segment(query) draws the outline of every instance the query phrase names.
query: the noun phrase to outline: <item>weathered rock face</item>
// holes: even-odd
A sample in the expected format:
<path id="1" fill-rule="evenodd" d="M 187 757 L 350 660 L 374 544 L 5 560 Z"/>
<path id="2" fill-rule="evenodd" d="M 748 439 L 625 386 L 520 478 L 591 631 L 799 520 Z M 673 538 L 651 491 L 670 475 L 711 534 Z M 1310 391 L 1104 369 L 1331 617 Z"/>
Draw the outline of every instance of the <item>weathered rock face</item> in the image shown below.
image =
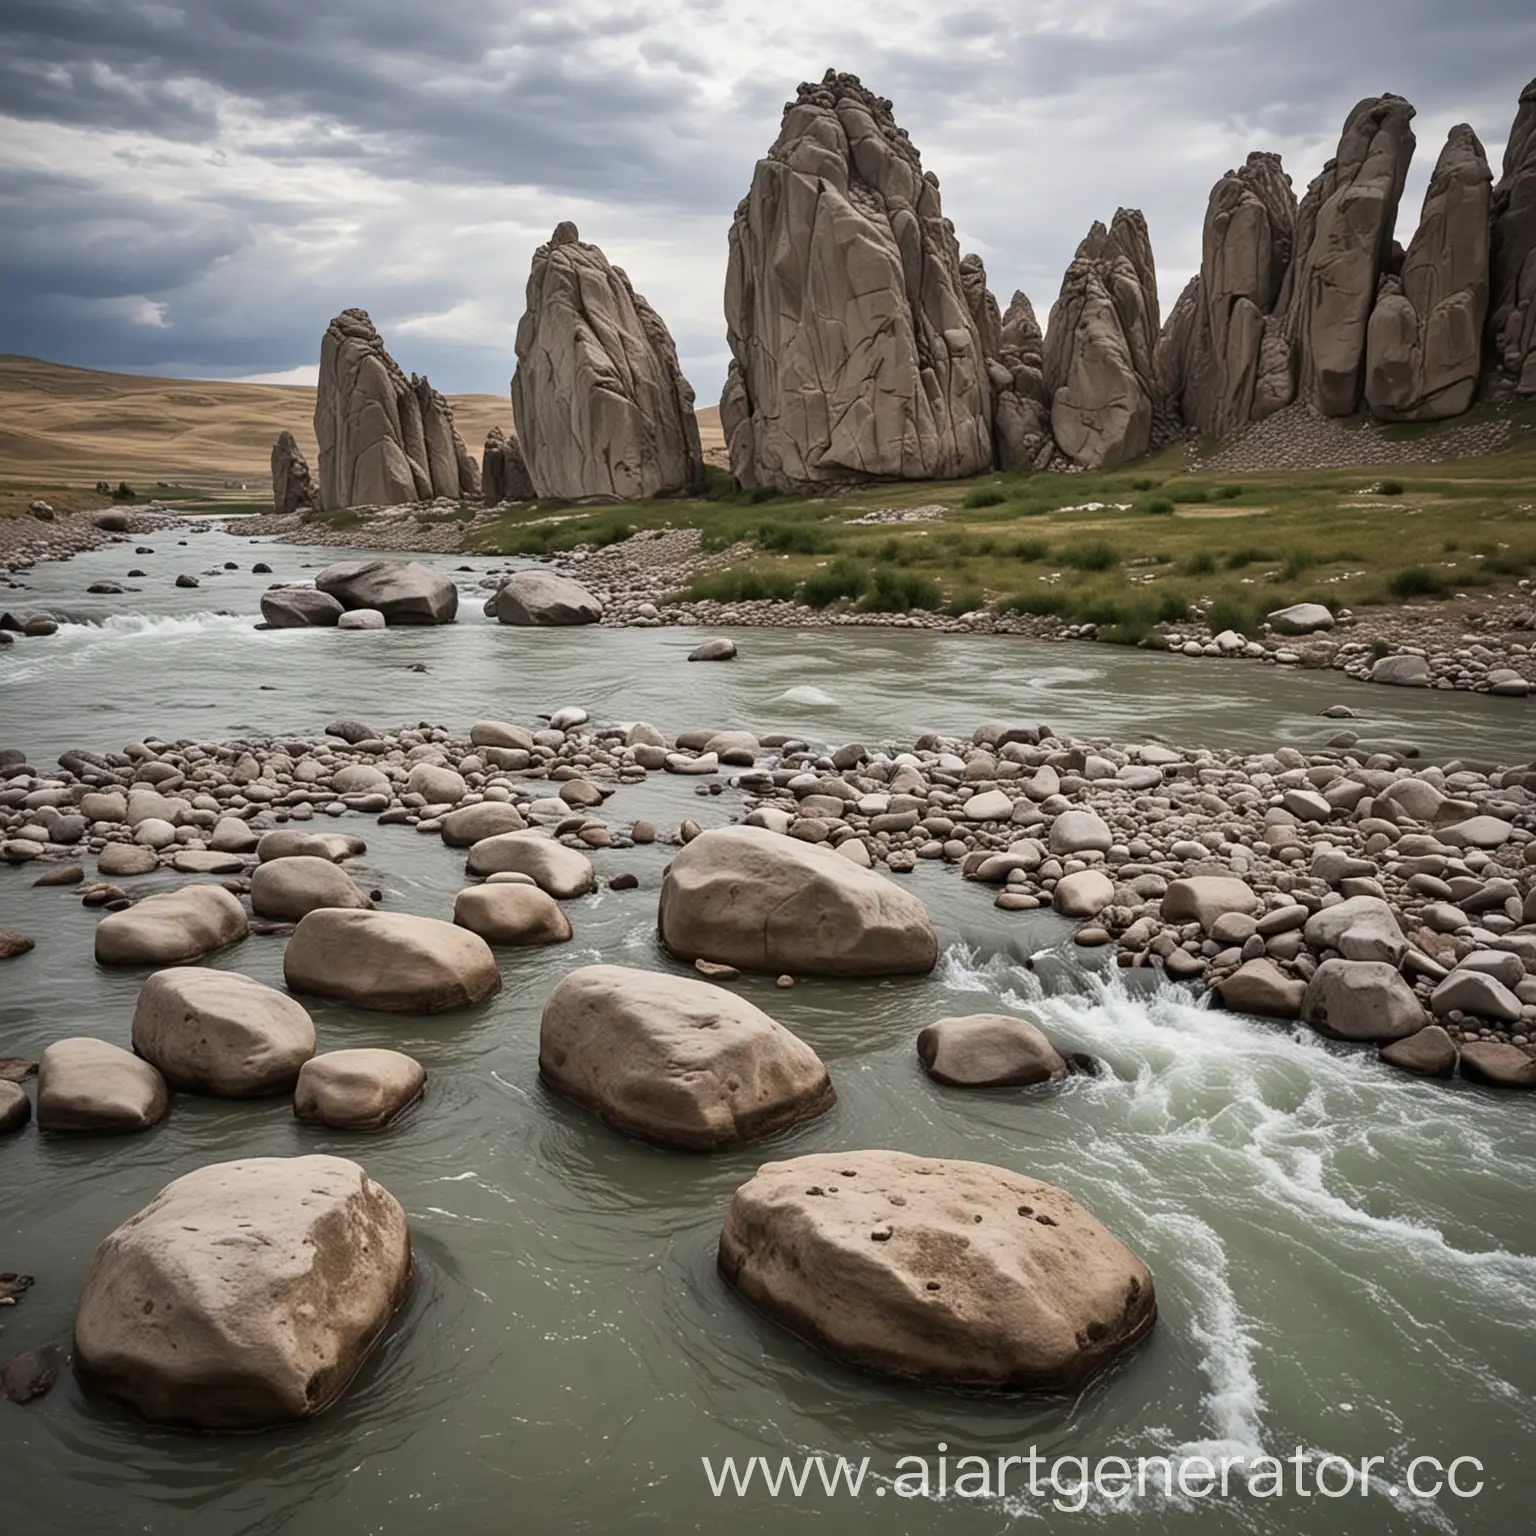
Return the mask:
<path id="1" fill-rule="evenodd" d="M 1044 386 L 1042 367 L 1043 338 L 1030 301 L 1022 292 L 1015 292 L 1006 317 L 1001 314 L 996 300 L 988 286 L 984 263 L 977 254 L 963 256 L 959 268 L 963 292 L 978 334 L 992 391 L 994 450 L 997 467 L 1007 471 L 1046 466 L 1056 450 L 1049 425 L 1049 399 Z"/>
<path id="2" fill-rule="evenodd" d="M 278 437 L 271 456 L 274 509 L 278 514 L 290 514 L 313 508 L 317 505 L 317 494 L 311 478 L 310 467 L 291 431 L 284 430 Z"/>
<path id="3" fill-rule="evenodd" d="M 610 965 L 594 965 L 573 972 L 557 988 L 543 1012 L 540 1037 L 540 1075 L 547 1084 L 622 1130 L 659 1145 L 688 1150 L 712 1150 L 755 1138 L 820 1115 L 832 1107 L 836 1097 L 824 1066 L 812 1048 L 745 999 L 703 981 Z"/>
<path id="4" fill-rule="evenodd" d="M 1410 126 L 1415 109 L 1402 98 L 1389 94 L 1357 103 L 1346 123 L 1337 154 L 1310 186 L 1298 209 L 1295 257 L 1282 300 L 1298 396 L 1329 417 L 1351 415 L 1360 407 L 1364 382 L 1368 324 L 1382 274 L 1391 270 L 1396 214 L 1416 141 Z"/>
<path id="5" fill-rule="evenodd" d="M 754 827 L 742 826 L 706 831 L 681 850 L 667 870 L 660 898 L 659 923 L 662 940 L 673 954 L 684 960 L 704 959 L 752 970 L 851 977 L 927 973 L 937 962 L 937 939 L 923 903 L 882 874 L 862 868 L 828 849 Z"/>
<path id="6" fill-rule="evenodd" d="M 887 1150 L 820 1154 L 766 1164 L 734 1196 L 721 1236 L 718 1259 L 723 1275 L 768 1316 L 846 1363 L 883 1374 L 962 1389 L 1055 1391 L 1075 1388 L 1151 1330 L 1157 1314 L 1152 1276 L 1144 1264 L 1067 1193 L 1023 1175 L 979 1163 L 917 1157 Z"/>
<path id="7" fill-rule="evenodd" d="M 458 593 L 452 578 L 417 562 L 376 559 L 339 563 L 322 569 L 315 578 L 317 590 L 334 596 L 347 611 L 368 610 L 380 612 L 388 625 L 453 623 L 457 613 Z"/>
<path id="8" fill-rule="evenodd" d="M 390 356 L 365 310 L 349 308 L 331 322 L 322 343 L 314 429 L 319 443 L 320 506 L 331 509 L 370 504 L 390 505 L 441 496 L 455 499 L 480 495 L 479 471 L 453 425 L 451 407 L 425 378 L 407 377 Z"/>
<path id="9" fill-rule="evenodd" d="M 982 338 L 967 300 L 954 235 L 942 212 L 937 178 L 922 170 L 920 154 L 894 120 L 890 102 L 875 96 L 853 76 L 829 71 L 820 83 L 803 85 L 785 111 L 778 139 L 756 168 L 750 192 L 738 207 L 730 234 L 725 306 L 732 363 L 720 406 L 733 474 L 746 486 L 768 485 L 787 490 L 876 479 L 942 479 L 979 473 L 993 465 L 991 388 Z"/>
<path id="10" fill-rule="evenodd" d="M 1454 126 L 1432 175 L 1418 228 L 1408 248 L 1400 275 L 1384 277 L 1368 327 L 1365 397 L 1375 417 L 1386 420 L 1437 420 L 1462 414 L 1473 404 L 1482 367 L 1483 332 L 1487 313 L 1490 236 L 1491 174 L 1482 145 L 1469 125 Z"/>
<path id="11" fill-rule="evenodd" d="M 1044 348 L 1044 381 L 1050 397 L 1052 435 L 1064 453 L 1086 468 L 1108 467 L 1143 454 L 1152 445 L 1156 396 L 1155 355 L 1160 320 L 1155 268 L 1145 219 L 1138 210 L 1118 209 L 1108 229 L 1098 222 L 1079 246 L 1049 319 Z"/>
<path id="12" fill-rule="evenodd" d="M 1523 395 L 1536 394 L 1536 83 L 1534 79 L 1522 92 L 1518 111 L 1506 146 L 1502 174 L 1492 197 L 1491 292 L 1488 329 L 1491 372 L 1498 383 Z"/>
<path id="13" fill-rule="evenodd" d="M 291 1091 L 303 1065 L 315 1052 L 315 1029 L 308 1012 L 291 997 L 241 974 L 188 965 L 158 971 L 141 987 L 132 1024 L 133 1046 L 138 1055 L 157 1068 L 173 1088 L 215 1096 L 241 1098 Z"/>
<path id="14" fill-rule="evenodd" d="M 250 1159 L 207 1166 L 172 1182 L 98 1246 L 85 1277 L 75 1323 L 73 1357 L 82 1380 L 151 1420 L 220 1429 L 246 1429 L 311 1417 L 327 1408 L 345 1391 L 407 1291 L 412 1263 L 407 1221 L 397 1201 L 353 1162 L 329 1156 Z"/>
<path id="15" fill-rule="evenodd" d="M 290 990 L 337 999 L 374 1011 L 431 1014 L 478 1004 L 501 989 L 501 978 L 489 946 L 477 935 L 439 920 L 404 914 L 322 908 L 308 913 L 300 922 L 284 953 L 284 977 Z"/>
<path id="16" fill-rule="evenodd" d="M 1294 389 L 1275 311 L 1293 255 L 1297 202 L 1278 155 L 1255 151 L 1240 169 L 1228 171 L 1212 190 L 1203 224 L 1201 269 L 1181 295 L 1158 342 L 1156 358 L 1159 389 L 1173 401 L 1184 424 L 1212 437 L 1224 436 L 1288 403 Z"/>
<path id="17" fill-rule="evenodd" d="M 516 431 L 509 434 L 499 427 L 492 427 L 486 436 L 482 458 L 482 493 L 485 506 L 498 506 L 505 502 L 530 500 L 535 495 Z"/>
<path id="18" fill-rule="evenodd" d="M 692 389 L 680 372 L 675 345 L 662 319 L 596 245 L 581 241 L 575 225 L 565 221 L 535 254 L 527 289 L 527 309 L 518 327 L 511 393 L 517 436 L 533 491 L 542 497 L 642 499 L 694 488 L 701 479 L 703 461 Z"/>

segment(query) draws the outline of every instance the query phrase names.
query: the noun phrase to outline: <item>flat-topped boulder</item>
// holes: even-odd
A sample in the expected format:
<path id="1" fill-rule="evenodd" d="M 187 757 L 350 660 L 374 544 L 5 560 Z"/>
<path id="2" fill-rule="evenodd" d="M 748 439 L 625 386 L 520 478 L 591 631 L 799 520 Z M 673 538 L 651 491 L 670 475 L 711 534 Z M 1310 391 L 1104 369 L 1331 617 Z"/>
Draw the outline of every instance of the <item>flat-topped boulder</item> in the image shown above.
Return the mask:
<path id="1" fill-rule="evenodd" d="M 1282 1019 L 1293 1019 L 1300 1016 L 1306 991 L 1306 982 L 1287 976 L 1271 959 L 1262 956 L 1246 962 L 1219 982 L 1213 990 L 1222 1007 L 1237 1012 Z"/>
<path id="2" fill-rule="evenodd" d="M 325 1410 L 344 1393 L 407 1293 L 412 1270 L 408 1224 L 399 1203 L 356 1164 L 333 1156 L 247 1159 L 203 1167 L 172 1182 L 96 1248 L 82 1287 L 74 1328 L 74 1364 L 83 1383 L 152 1421 L 221 1430 L 252 1429 L 309 1418 Z"/>
<path id="3" fill-rule="evenodd" d="M 179 966 L 157 971 L 141 987 L 133 1018 L 132 1035 L 134 1051 L 157 1069 L 173 1089 L 219 1097 L 246 1098 L 290 1092 L 304 1063 L 315 1053 L 315 1029 L 309 1014 L 294 998 L 242 974 L 196 966 Z"/>
<path id="4" fill-rule="evenodd" d="M 526 831 L 501 834 L 481 840 L 471 847 L 466 864 L 467 874 L 484 877 L 499 873 L 520 873 L 531 877 L 539 888 L 559 900 L 575 899 L 595 888 L 596 876 L 591 861 L 583 854 L 537 832 Z"/>
<path id="5" fill-rule="evenodd" d="M 819 1154 L 766 1164 L 735 1192 L 720 1239 L 719 1264 L 724 1277 L 770 1318 L 849 1365 L 897 1378 L 962 1390 L 1063 1392 L 1074 1390 L 1150 1332 L 1157 1314 L 1153 1278 L 1145 1264 L 1066 1192 L 1032 1178 L 990 1165 L 879 1150 Z"/>
<path id="6" fill-rule="evenodd" d="M 604 610 L 598 599 L 574 580 L 549 571 L 523 571 L 509 578 L 495 593 L 491 605 L 498 622 L 505 625 L 540 627 L 599 623 Z"/>
<path id="7" fill-rule="evenodd" d="M 337 563 L 321 570 L 314 580 L 317 589 L 336 598 L 346 610 L 371 610 L 381 613 L 388 625 L 433 625 L 453 623 L 458 609 L 458 591 L 451 577 L 417 562 L 381 559 Z"/>
<path id="8" fill-rule="evenodd" d="M 263 619 L 272 628 L 315 627 L 335 627 L 345 610 L 340 600 L 332 594 L 308 587 L 277 587 L 262 593 L 260 604 Z"/>
<path id="9" fill-rule="evenodd" d="M 257 915 L 277 921 L 296 922 L 308 913 L 321 908 L 369 909 L 373 903 L 345 871 L 328 859 L 314 856 L 295 856 L 259 863 L 252 875 L 250 896 L 253 910 Z"/>
<path id="10" fill-rule="evenodd" d="M 256 846 L 257 859 L 263 863 L 278 859 L 297 857 L 316 857 L 338 862 L 360 855 L 367 850 L 363 839 L 348 834 L 334 833 L 311 833 L 293 828 L 282 828 L 262 834 Z"/>
<path id="11" fill-rule="evenodd" d="M 568 942 L 572 936 L 572 927 L 569 919 L 555 898 L 536 886 L 497 882 L 468 888 L 458 893 L 454 908 L 454 923 L 479 935 L 492 945 L 537 946 Z"/>
<path id="12" fill-rule="evenodd" d="M 331 998 L 373 1011 L 432 1014 L 478 1004 L 500 990 L 501 978 L 489 946 L 479 936 L 441 920 L 404 914 L 321 908 L 302 918 L 284 952 L 284 977 L 291 991 Z"/>
<path id="13" fill-rule="evenodd" d="M 25 1091 L 18 1084 L 0 1078 L 0 1135 L 10 1134 L 22 1129 L 30 1122 L 32 1114 L 31 1103 Z"/>
<path id="14" fill-rule="evenodd" d="M 311 1058 L 300 1071 L 294 1093 L 294 1114 L 301 1121 L 339 1130 L 371 1132 L 386 1128 L 423 1096 L 427 1073 L 417 1060 L 393 1049 L 359 1048 L 328 1052 Z"/>
<path id="15" fill-rule="evenodd" d="M 1262 899 L 1244 879 L 1226 876 L 1194 876 L 1170 882 L 1162 900 L 1160 914 L 1164 922 L 1181 923 L 1196 921 L 1208 934 L 1220 917 L 1229 913 L 1252 914 L 1262 910 Z"/>
<path id="16" fill-rule="evenodd" d="M 659 916 L 661 938 L 670 952 L 684 961 L 703 959 L 751 970 L 851 977 L 929 973 L 937 962 L 937 938 L 923 903 L 883 875 L 862 867 L 826 848 L 755 827 L 740 826 L 707 831 L 692 840 L 675 856 L 663 879 Z"/>
<path id="17" fill-rule="evenodd" d="M 1332 612 L 1323 604 L 1303 602 L 1270 612 L 1265 619 L 1275 633 L 1287 636 L 1303 636 L 1333 629 L 1336 621 Z"/>
<path id="18" fill-rule="evenodd" d="M 38 1065 L 37 1120 L 41 1130 L 93 1134 L 118 1134 L 143 1130 L 158 1123 L 168 1111 L 169 1099 L 166 1082 L 154 1066 L 116 1045 L 92 1037 L 73 1037 L 54 1042 L 45 1049 Z"/>
<path id="19" fill-rule="evenodd" d="M 1386 962 L 1395 967 L 1400 963 L 1409 946 L 1397 917 L 1388 903 L 1379 897 L 1357 896 L 1323 908 L 1309 917 L 1304 928 L 1305 942 L 1314 950 L 1336 950 L 1345 960 Z"/>
<path id="20" fill-rule="evenodd" d="M 527 823 L 517 808 L 508 802 L 485 801 L 449 812 L 442 819 L 440 834 L 444 843 L 452 848 L 466 848 L 491 837 L 527 829 Z"/>
<path id="21" fill-rule="evenodd" d="M 219 885 L 190 885 L 179 890 L 149 896 L 127 909 L 107 914 L 97 925 L 94 944 L 96 961 L 105 965 L 176 965 L 198 960 L 248 936 L 249 920 L 239 899 Z"/>
<path id="22" fill-rule="evenodd" d="M 1064 1077 L 1068 1071 L 1068 1063 L 1033 1020 L 995 1013 L 944 1018 L 925 1027 L 917 1037 L 917 1052 L 924 1068 L 935 1081 L 954 1087 L 984 1088 L 1032 1086 Z"/>
<path id="23" fill-rule="evenodd" d="M 544 1010 L 540 1036 L 540 1078 L 620 1130 L 657 1145 L 706 1152 L 750 1140 L 818 1116 L 832 1107 L 836 1097 L 824 1065 L 810 1047 L 746 999 L 704 981 L 611 965 L 594 965 L 573 972 L 558 987 Z"/>

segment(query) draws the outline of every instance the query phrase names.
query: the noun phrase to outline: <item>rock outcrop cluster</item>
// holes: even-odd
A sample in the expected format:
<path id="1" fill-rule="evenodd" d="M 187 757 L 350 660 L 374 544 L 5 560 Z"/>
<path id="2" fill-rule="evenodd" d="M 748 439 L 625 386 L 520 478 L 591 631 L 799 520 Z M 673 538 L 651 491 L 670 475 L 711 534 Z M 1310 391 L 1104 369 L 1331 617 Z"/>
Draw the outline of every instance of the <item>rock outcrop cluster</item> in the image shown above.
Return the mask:
<path id="1" fill-rule="evenodd" d="M 733 474 L 742 484 L 791 490 L 876 479 L 943 479 L 982 472 L 994 464 L 991 391 L 984 345 L 967 294 L 953 229 L 943 216 L 937 180 L 893 116 L 891 103 L 867 90 L 855 76 L 829 71 L 820 83 L 802 85 L 785 110 L 778 139 L 755 169 L 750 192 L 738 207 L 730 234 L 725 306 L 732 361 L 720 406 Z"/>
<path id="2" fill-rule="evenodd" d="M 1491 290 L 1488 336 L 1489 360 L 1495 383 L 1524 395 L 1536 395 L 1536 83 L 1535 79 L 1524 89 L 1506 147 L 1501 178 L 1494 191 L 1492 203 Z"/>
<path id="3" fill-rule="evenodd" d="M 581 241 L 576 225 L 564 221 L 535 253 L 527 288 L 527 305 L 516 335 L 517 364 L 510 390 L 517 437 L 533 493 L 548 497 L 640 499 L 692 489 L 701 481 L 703 461 L 692 389 L 680 371 L 675 345 L 664 321 L 596 245 Z"/>
<path id="4" fill-rule="evenodd" d="M 483 500 L 486 506 L 493 507 L 508 502 L 530 500 L 535 495 L 516 432 L 508 433 L 499 427 L 492 427 L 487 435 L 483 450 L 481 474 Z"/>
<path id="5" fill-rule="evenodd" d="M 388 352 L 366 311 L 349 308 L 331 322 L 322 343 L 315 426 L 319 446 L 320 506 L 329 509 L 366 505 L 391 505 L 418 500 L 478 497 L 481 493 L 479 469 L 454 426 L 451 407 L 424 377 L 406 376 Z"/>
<path id="6" fill-rule="evenodd" d="M 318 503 L 317 493 L 312 481 L 310 467 L 291 431 L 283 430 L 272 450 L 271 463 L 274 509 L 277 514 L 293 514 L 314 508 Z"/>

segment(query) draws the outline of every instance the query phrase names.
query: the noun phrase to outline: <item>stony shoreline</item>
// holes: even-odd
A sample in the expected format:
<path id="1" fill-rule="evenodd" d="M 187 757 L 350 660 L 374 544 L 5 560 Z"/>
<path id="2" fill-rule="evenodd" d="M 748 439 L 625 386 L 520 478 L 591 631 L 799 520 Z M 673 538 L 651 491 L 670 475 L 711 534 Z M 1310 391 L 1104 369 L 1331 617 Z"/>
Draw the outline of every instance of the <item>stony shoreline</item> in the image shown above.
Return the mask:
<path id="1" fill-rule="evenodd" d="M 1504 1087 L 1536 1087 L 1536 765 L 1496 769 L 1468 762 L 1413 769 L 1395 752 L 1340 748 L 1248 754 L 1057 738 L 1043 722 L 983 724 L 969 740 L 924 735 L 909 745 L 820 747 L 783 737 L 704 729 L 673 738 L 645 723 L 592 726 L 578 707 L 537 728 L 483 721 L 467 734 L 428 724 L 389 733 L 341 720 L 320 737 L 251 738 L 215 743 L 136 742 L 119 753 L 70 753 L 52 773 L 0 752 L 0 859 L 43 869 L 46 883 L 79 884 L 87 904 L 128 908 L 136 876 L 161 871 L 220 878 L 246 900 L 263 832 L 367 816 L 465 847 L 487 828 L 541 830 L 577 858 L 664 838 L 657 827 L 604 813 L 609 798 L 659 772 L 693 780 L 697 795 L 744 792 L 740 820 L 900 877 L 929 861 L 996 891 L 1003 911 L 1051 910 L 1078 921 L 1077 946 L 1118 945 L 1118 964 L 1205 986 L 1224 1007 L 1308 1025 L 1331 1038 L 1379 1045 L 1393 1064 L 1429 1075 L 1463 1075 Z M 669 839 L 681 847 L 699 831 L 685 818 Z M 587 872 L 556 896 L 588 888 L 595 872 Z M 343 837 L 327 858 L 360 850 Z"/>
<path id="2" fill-rule="evenodd" d="M 0 586 L 17 586 L 11 578 L 41 563 L 66 561 L 78 554 L 107 546 L 125 536 L 147 535 L 186 523 L 185 514 L 157 504 L 145 508 L 94 514 L 85 513 L 50 516 L 46 521 L 33 516 L 0 518 Z"/>

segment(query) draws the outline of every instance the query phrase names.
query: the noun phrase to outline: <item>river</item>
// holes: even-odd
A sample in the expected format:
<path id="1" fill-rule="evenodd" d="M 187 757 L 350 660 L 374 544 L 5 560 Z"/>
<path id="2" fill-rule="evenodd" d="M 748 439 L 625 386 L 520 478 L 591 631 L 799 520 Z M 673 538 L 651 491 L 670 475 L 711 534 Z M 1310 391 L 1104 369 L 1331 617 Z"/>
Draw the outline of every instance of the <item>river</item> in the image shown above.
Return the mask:
<path id="1" fill-rule="evenodd" d="M 389 1044 L 419 1057 L 430 1073 L 427 1100 L 389 1133 L 354 1139 L 297 1124 L 286 1100 L 240 1103 L 181 1096 L 155 1131 L 107 1142 L 24 1133 L 0 1143 L 0 1266 L 38 1277 L 24 1304 L 1 1314 L 0 1354 L 68 1338 L 80 1278 L 97 1242 L 175 1176 L 222 1158 L 322 1151 L 357 1158 L 408 1210 L 419 1272 L 410 1301 L 348 1395 L 317 1422 L 237 1438 L 154 1430 L 82 1392 L 71 1374 L 25 1411 L 0 1402 L 0 1501 L 6 1536 L 146 1530 L 165 1536 L 667 1531 L 983 1533 L 1105 1527 L 1157 1533 L 1442 1531 L 1493 1536 L 1526 1527 L 1536 1486 L 1528 1449 L 1536 1429 L 1536 1143 L 1528 1098 L 1416 1081 L 1306 1033 L 1208 1011 L 1186 991 L 1081 959 L 1057 917 L 996 912 L 987 891 L 926 863 L 907 879 L 935 916 L 944 955 L 923 982 L 738 984 L 827 1061 L 840 1101 L 824 1118 L 736 1152 L 684 1157 L 629 1142 L 538 1084 L 538 1015 L 559 977 L 592 960 L 665 968 L 653 931 L 665 847 L 597 853 L 600 876 L 633 870 L 641 888 L 573 903 L 574 944 L 500 956 L 505 989 L 484 1007 L 425 1020 L 314 1005 L 322 1048 Z M 453 629 L 253 633 L 259 590 L 337 557 L 218 532 L 154 537 L 34 570 L 0 605 L 70 619 L 57 636 L 0 650 L 0 741 L 39 760 L 134 739 L 315 732 L 339 714 L 383 722 L 532 719 L 567 703 L 676 731 L 709 724 L 876 743 L 1003 718 L 1045 718 L 1062 733 L 1240 748 L 1319 744 L 1338 727 L 1320 709 L 1348 702 L 1362 734 L 1489 762 L 1531 756 L 1532 712 L 1523 702 L 1352 686 L 1324 673 L 1165 658 L 1132 651 L 872 629 L 737 632 L 740 662 L 689 667 L 690 630 L 504 630 L 481 617 L 475 583 L 495 561 L 462 561 L 466 600 Z M 1073 1400 L 975 1399 L 920 1391 L 844 1370 L 753 1313 L 717 1277 L 713 1248 L 730 1193 L 766 1159 L 858 1146 L 1001 1163 L 1066 1187 L 1150 1264 L 1161 1314 L 1148 1343 Z M 1018 1471 L 1003 1496 L 902 1499 L 900 1457 L 940 1457 L 949 1456 L 1291 1455 L 1297 1450 L 1384 1459 L 1369 1492 L 1346 1497 L 1093 1499 L 1075 1516 L 1030 1493 Z M 0 1055 L 36 1056 L 52 1038 L 92 1032 L 126 1045 L 139 978 L 91 962 L 92 916 L 69 890 L 33 890 L 30 868 L 0 868 L 0 924 L 32 934 L 38 949 L 0 970 Z M 1110 1070 L 1047 1092 L 960 1093 L 929 1082 L 913 1050 L 919 1028 L 947 1014 L 1028 1007 L 1062 1048 L 1092 1052 Z M 461 856 L 410 830 L 347 821 L 370 841 L 359 877 L 393 909 L 444 916 L 463 882 Z M 871 1460 L 861 1494 L 713 1493 L 702 1461 L 811 1453 Z M 609 802 L 612 818 L 722 824 L 741 812 L 742 795 L 697 796 L 695 781 L 656 777 Z M 1483 1463 L 1478 1496 L 1412 1499 L 1400 1475 L 1416 1455 Z M 255 936 L 211 962 L 281 986 L 281 939 Z M 84 587 L 138 565 L 142 592 L 91 598 Z M 178 590 L 171 578 L 229 561 L 245 567 Z"/>

